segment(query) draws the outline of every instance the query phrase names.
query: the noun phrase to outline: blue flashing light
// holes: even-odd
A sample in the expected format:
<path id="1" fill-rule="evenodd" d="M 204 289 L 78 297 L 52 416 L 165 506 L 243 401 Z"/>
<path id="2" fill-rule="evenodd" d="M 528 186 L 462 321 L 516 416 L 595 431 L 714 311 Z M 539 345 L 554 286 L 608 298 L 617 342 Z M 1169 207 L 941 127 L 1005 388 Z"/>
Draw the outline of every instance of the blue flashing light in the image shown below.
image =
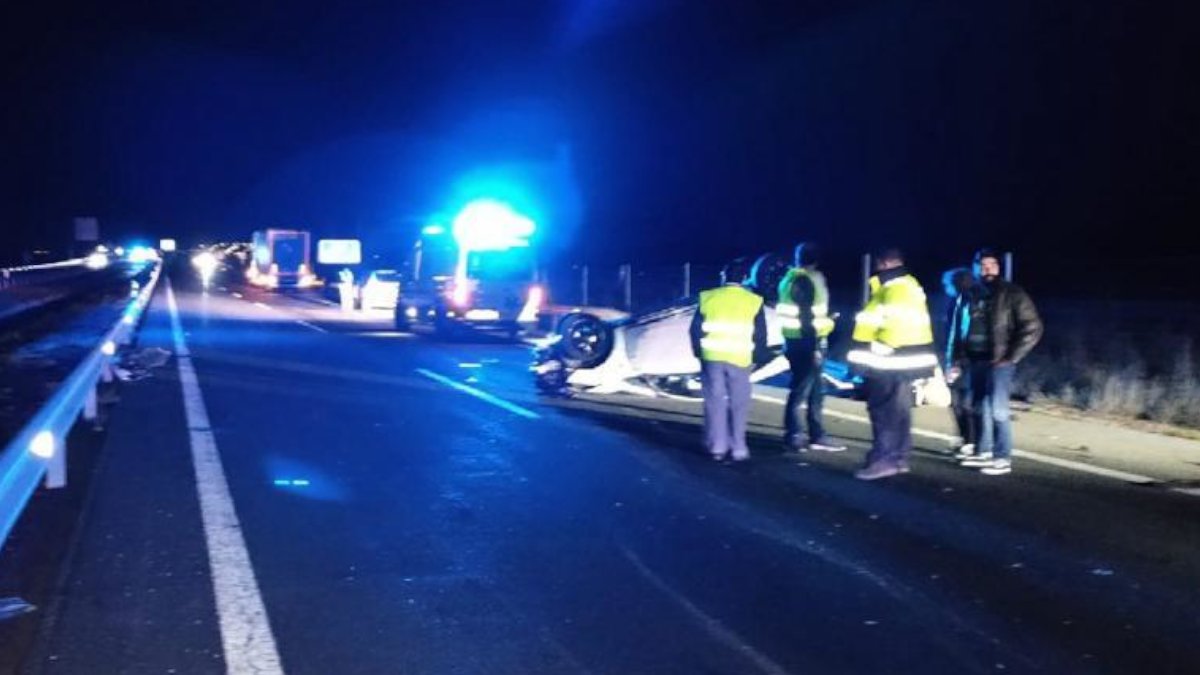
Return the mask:
<path id="1" fill-rule="evenodd" d="M 422 230 L 422 234 L 430 236 L 438 236 L 446 233 L 446 228 L 439 224 L 432 224 L 425 226 Z"/>
<path id="2" fill-rule="evenodd" d="M 471 202 L 464 206 L 455 218 L 453 224 L 453 235 L 462 248 L 472 251 L 497 251 L 530 246 L 529 238 L 536 232 L 536 225 L 532 219 L 519 213 L 506 203 L 489 199 L 479 199 Z"/>

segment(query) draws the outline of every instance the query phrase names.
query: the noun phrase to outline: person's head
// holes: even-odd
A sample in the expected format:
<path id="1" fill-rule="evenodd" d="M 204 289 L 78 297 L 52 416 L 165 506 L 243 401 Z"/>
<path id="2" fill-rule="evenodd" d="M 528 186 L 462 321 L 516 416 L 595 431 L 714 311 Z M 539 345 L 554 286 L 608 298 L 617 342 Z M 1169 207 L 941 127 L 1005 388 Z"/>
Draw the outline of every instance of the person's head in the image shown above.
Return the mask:
<path id="1" fill-rule="evenodd" d="M 904 266 L 904 257 L 902 252 L 899 248 L 893 247 L 883 247 L 876 252 L 874 256 L 874 264 L 876 272 L 880 272 Z"/>
<path id="2" fill-rule="evenodd" d="M 942 284 L 944 292 L 949 298 L 956 298 L 967 290 L 972 282 L 972 274 L 970 270 L 964 267 L 951 268 L 942 274 Z"/>
<path id="3" fill-rule="evenodd" d="M 795 267 L 816 267 L 819 263 L 819 251 L 817 245 L 811 242 L 801 242 L 795 246 L 793 254 L 793 263 Z"/>
<path id="4" fill-rule="evenodd" d="M 982 248 L 974 255 L 974 273 L 977 278 L 987 283 L 991 283 L 1000 278 L 1001 270 L 1001 259 L 999 254 L 995 250 L 988 248 Z"/>
<path id="5" fill-rule="evenodd" d="M 721 284 L 744 284 L 750 272 L 750 261 L 743 257 L 739 257 L 726 264 L 721 273 Z"/>

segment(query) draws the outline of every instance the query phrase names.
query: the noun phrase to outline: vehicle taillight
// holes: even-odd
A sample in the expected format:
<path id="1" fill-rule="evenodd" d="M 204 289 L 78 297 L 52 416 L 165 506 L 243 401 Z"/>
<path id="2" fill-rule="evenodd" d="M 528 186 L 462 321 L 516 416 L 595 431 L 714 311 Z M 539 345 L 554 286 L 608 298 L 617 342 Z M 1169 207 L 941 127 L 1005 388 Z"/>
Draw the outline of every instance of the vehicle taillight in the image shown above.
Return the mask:
<path id="1" fill-rule="evenodd" d="M 546 295 L 544 287 L 534 285 L 530 287 L 527 296 L 527 300 L 520 313 L 517 319 L 519 323 L 531 323 L 537 320 L 538 313 L 542 308 Z"/>
<path id="2" fill-rule="evenodd" d="M 465 307 L 471 302 L 472 289 L 470 283 L 465 280 L 456 280 L 452 285 L 450 289 L 449 297 L 452 304 L 459 307 Z"/>

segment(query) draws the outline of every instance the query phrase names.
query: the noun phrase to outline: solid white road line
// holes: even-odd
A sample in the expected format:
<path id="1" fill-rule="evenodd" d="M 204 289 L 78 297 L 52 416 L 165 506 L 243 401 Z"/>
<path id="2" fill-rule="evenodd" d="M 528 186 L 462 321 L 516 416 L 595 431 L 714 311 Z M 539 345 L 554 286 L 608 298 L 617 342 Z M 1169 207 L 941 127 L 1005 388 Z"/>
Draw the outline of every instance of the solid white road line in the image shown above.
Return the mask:
<path id="1" fill-rule="evenodd" d="M 1013 456 L 1041 463 L 1132 483 L 1158 483 L 1162 481 L 1151 477 L 1107 468 L 1019 449 L 1013 449 Z M 869 417 L 825 409 L 824 414 L 833 417 L 870 425 Z M 950 442 L 957 440 L 956 436 L 944 433 L 914 428 L 912 434 Z M 766 394 L 753 394 L 754 399 L 774 403 L 786 406 L 786 399 Z"/>
<path id="2" fill-rule="evenodd" d="M 174 293 L 168 278 L 166 286 L 166 294 L 189 433 L 194 467 L 227 673 L 283 674 L 281 662 L 229 489 L 198 381 L 184 337 Z"/>
<path id="3" fill-rule="evenodd" d="M 540 419 L 539 414 L 478 389 L 458 382 L 423 368 L 419 368 L 415 371 L 428 378 L 518 415 L 530 419 Z"/>
<path id="4" fill-rule="evenodd" d="M 262 309 L 270 311 L 274 311 L 274 308 L 260 301 L 254 301 L 252 304 Z"/>

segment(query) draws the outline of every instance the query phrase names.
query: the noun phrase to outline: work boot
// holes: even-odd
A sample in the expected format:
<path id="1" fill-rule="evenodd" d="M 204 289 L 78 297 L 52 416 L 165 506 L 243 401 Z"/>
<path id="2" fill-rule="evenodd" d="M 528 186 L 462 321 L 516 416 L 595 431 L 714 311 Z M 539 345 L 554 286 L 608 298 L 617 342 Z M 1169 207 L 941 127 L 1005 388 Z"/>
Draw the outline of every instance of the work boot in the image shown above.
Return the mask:
<path id="1" fill-rule="evenodd" d="M 902 472 L 898 466 L 882 462 L 876 462 L 856 471 L 854 475 L 856 479 L 869 481 L 893 476 Z"/>

